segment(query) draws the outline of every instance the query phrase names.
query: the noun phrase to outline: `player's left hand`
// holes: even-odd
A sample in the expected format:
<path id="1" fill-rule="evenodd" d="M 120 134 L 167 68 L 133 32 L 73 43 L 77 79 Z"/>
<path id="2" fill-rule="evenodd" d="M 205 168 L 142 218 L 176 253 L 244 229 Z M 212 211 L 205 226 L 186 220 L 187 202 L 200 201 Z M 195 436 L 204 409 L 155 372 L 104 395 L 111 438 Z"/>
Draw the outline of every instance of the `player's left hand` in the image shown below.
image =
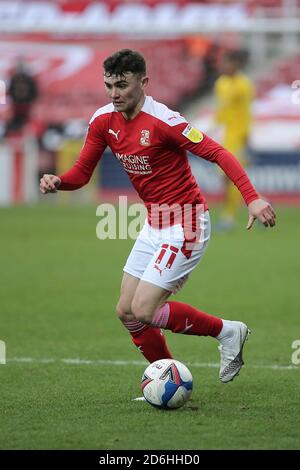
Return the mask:
<path id="1" fill-rule="evenodd" d="M 266 227 L 270 226 L 271 227 L 275 226 L 276 220 L 276 214 L 274 210 L 270 204 L 266 201 L 262 199 L 257 199 L 252 201 L 248 206 L 249 217 L 247 227 L 246 225 L 247 230 L 251 229 L 256 219 L 260 220 Z"/>

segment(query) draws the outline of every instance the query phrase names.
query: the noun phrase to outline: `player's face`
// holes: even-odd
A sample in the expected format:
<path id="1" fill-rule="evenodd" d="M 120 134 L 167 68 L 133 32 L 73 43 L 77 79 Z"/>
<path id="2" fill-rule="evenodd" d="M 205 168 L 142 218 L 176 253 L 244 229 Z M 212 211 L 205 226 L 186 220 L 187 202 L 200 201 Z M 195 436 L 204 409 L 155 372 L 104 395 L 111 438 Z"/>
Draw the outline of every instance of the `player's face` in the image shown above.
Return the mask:
<path id="1" fill-rule="evenodd" d="M 116 110 L 120 112 L 127 113 L 132 113 L 144 97 L 144 89 L 148 82 L 148 77 L 140 77 L 129 72 L 123 75 L 119 76 L 114 75 L 109 77 L 104 75 L 104 81 L 105 87 L 109 97 L 112 101 Z"/>

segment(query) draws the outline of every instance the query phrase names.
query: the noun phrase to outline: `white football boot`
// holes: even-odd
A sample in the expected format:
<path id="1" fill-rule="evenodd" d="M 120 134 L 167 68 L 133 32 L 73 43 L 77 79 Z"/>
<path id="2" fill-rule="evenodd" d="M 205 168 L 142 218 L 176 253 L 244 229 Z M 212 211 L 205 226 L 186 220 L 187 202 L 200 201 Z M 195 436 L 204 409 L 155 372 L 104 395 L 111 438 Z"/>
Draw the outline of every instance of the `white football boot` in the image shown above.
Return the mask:
<path id="1" fill-rule="evenodd" d="M 242 355 L 244 344 L 247 339 L 250 332 L 246 324 L 236 321 L 223 320 L 223 329 L 217 338 L 221 344 L 218 347 L 220 352 L 221 360 L 219 375 L 219 379 L 224 383 L 232 381 L 238 374 L 244 364 Z"/>

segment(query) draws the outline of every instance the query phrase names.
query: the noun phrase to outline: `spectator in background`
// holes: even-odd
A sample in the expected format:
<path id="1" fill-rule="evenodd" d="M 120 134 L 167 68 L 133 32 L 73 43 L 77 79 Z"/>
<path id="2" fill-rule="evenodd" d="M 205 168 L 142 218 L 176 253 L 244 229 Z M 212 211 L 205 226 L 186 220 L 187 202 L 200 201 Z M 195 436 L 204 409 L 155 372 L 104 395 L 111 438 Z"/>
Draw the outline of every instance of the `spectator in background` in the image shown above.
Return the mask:
<path id="1" fill-rule="evenodd" d="M 227 150 L 234 154 L 243 166 L 247 165 L 246 152 L 251 125 L 251 104 L 254 97 L 254 88 L 250 80 L 241 70 L 246 63 L 248 58 L 248 52 L 240 50 L 233 50 L 226 53 L 223 60 L 222 67 L 222 73 L 216 81 L 214 87 L 214 93 L 217 101 L 214 119 L 215 125 L 222 126 L 223 139 L 222 144 Z M 225 192 L 225 202 L 220 221 L 217 228 L 220 230 L 229 230 L 234 227 L 235 219 L 241 200 L 239 192 L 229 179 L 224 176 Z"/>
<path id="2" fill-rule="evenodd" d="M 38 87 L 36 79 L 29 72 L 23 60 L 19 60 L 15 70 L 10 79 L 8 87 L 8 94 L 11 99 L 11 117 L 7 124 L 6 131 L 7 135 L 12 132 L 21 130 L 25 124 L 29 121 L 33 103 L 38 98 Z"/>

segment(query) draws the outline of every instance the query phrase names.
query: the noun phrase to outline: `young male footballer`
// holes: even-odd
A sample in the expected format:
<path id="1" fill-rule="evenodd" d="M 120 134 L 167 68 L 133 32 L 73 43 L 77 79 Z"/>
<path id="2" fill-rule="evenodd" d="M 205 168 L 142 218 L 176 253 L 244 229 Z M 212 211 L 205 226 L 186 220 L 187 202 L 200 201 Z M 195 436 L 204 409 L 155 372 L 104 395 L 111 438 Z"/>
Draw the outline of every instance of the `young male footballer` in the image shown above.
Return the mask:
<path id="1" fill-rule="evenodd" d="M 110 148 L 126 172 L 148 211 L 148 217 L 135 243 L 124 267 L 120 297 L 116 308 L 117 314 L 137 347 L 149 362 L 172 357 L 161 330 L 166 329 L 180 334 L 215 337 L 218 342 L 221 358 L 219 377 L 223 383 L 233 380 L 243 366 L 242 351 L 249 332 L 247 325 L 241 322 L 225 320 L 203 312 L 188 304 L 168 299 L 171 295 L 178 291 L 204 255 L 210 236 L 210 221 L 208 208 L 204 197 L 192 174 L 187 155 L 188 151 L 201 158 L 217 164 L 238 188 L 248 208 L 249 216 L 247 229 L 251 228 L 255 220 L 259 219 L 266 227 L 275 225 L 275 212 L 269 203 L 260 198 L 241 165 L 231 153 L 189 124 L 183 116 L 145 94 L 148 79 L 144 57 L 136 51 L 124 49 L 113 54 L 104 61 L 104 86 L 112 103 L 98 109 L 90 120 L 87 136 L 79 158 L 71 169 L 60 176 L 45 174 L 40 181 L 41 193 L 76 190 L 87 184 L 106 147 Z"/>

